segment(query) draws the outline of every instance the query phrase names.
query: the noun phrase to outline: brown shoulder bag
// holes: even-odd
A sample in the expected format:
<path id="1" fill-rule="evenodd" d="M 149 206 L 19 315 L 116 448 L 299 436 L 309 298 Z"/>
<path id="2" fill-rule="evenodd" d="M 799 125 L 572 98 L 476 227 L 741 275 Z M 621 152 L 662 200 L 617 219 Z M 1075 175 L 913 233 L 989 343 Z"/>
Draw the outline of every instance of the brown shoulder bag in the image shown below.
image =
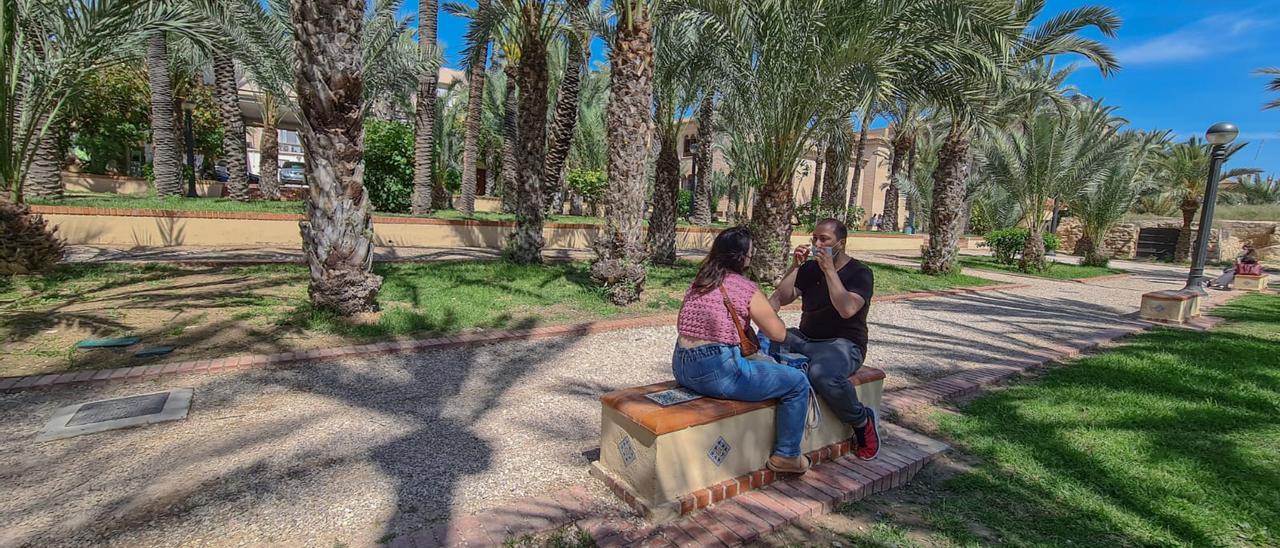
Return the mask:
<path id="1" fill-rule="evenodd" d="M 758 352 L 760 348 L 759 341 L 756 334 L 749 329 L 749 321 L 742 321 L 733 306 L 733 305 L 725 288 L 722 284 L 719 289 L 723 297 L 724 303 L 733 322 L 740 339 L 741 352 L 742 356 L 749 356 Z"/>

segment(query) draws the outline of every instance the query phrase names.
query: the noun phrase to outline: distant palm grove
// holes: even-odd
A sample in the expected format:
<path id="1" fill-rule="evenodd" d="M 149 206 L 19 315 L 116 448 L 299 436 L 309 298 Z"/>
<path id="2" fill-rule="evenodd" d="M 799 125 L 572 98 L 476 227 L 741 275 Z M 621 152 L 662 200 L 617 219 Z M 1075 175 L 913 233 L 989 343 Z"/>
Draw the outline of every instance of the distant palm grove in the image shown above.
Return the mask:
<path id="1" fill-rule="evenodd" d="M 783 273 L 791 234 L 827 215 L 858 221 L 846 174 L 859 182 L 871 124 L 887 123 L 889 175 L 880 230 L 928 232 L 921 268 L 932 275 L 954 272 L 961 235 L 1000 229 L 1021 230 L 1020 269 L 1045 269 L 1045 226 L 1059 211 L 1070 211 L 1085 227 L 1080 251 L 1091 264 L 1107 262 L 1101 239 L 1129 212 L 1182 216 L 1179 259 L 1186 259 L 1209 171 L 1209 149 L 1197 139 L 1175 142 L 1168 132 L 1131 128 L 1116 110 L 1066 85 L 1071 70 L 1060 56 L 1084 59 L 1081 69 L 1109 75 L 1121 68 L 1109 48 L 1085 32 L 1114 36 L 1122 22 L 1110 9 L 1098 5 L 1045 14 L 1045 0 L 535 0 L 418 1 L 417 16 L 401 17 L 402 0 L 0 0 L 0 184 L 0 275 L 40 272 L 61 258 L 62 243 L 23 202 L 63 198 L 62 168 L 71 149 L 90 167 L 132 170 L 128 143 L 151 143 L 151 157 L 142 168 L 158 196 L 185 195 L 185 153 L 220 159 L 230 199 L 279 200 L 276 129 L 286 115 L 295 119 L 305 155 L 306 214 L 301 226 L 313 304 L 348 315 L 374 310 L 381 280 L 373 271 L 372 203 L 396 203 L 419 216 L 450 207 L 471 216 L 480 187 L 497 196 L 516 223 L 504 253 L 514 263 L 541 263 L 547 217 L 597 204 L 603 223 L 590 276 L 616 305 L 635 303 L 645 288 L 647 265 L 676 261 L 676 223 L 747 222 L 754 237 L 753 275 L 768 282 Z M 469 20 L 460 78 L 442 89 L 436 19 L 441 10 Z M 258 89 L 263 132 L 257 181 L 251 184 L 239 92 L 242 79 Z M 1235 166 L 1225 201 L 1280 204 L 1280 180 Z M 691 191 L 681 192 L 680 127 L 696 120 Z M 806 156 L 819 159 L 810 203 L 795 204 L 796 179 Z M 182 137 L 184 106 L 194 111 L 192 152 Z M 604 41 L 607 63 L 590 63 L 592 40 Z M 744 204 L 721 219 L 721 200 Z"/>

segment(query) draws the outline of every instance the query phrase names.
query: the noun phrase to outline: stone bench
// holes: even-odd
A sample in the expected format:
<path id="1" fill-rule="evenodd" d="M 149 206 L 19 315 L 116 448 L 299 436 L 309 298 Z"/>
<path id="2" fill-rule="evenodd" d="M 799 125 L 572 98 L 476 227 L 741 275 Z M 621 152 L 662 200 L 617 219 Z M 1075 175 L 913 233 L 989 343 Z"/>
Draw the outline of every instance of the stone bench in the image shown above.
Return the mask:
<path id="1" fill-rule="evenodd" d="M 647 518 L 656 522 L 668 520 L 772 482 L 773 474 L 764 466 L 772 451 L 775 435 L 775 401 L 745 402 L 704 397 L 664 406 L 650 399 L 676 389 L 676 396 L 687 393 L 673 381 L 613 391 L 603 396 L 600 459 L 592 464 L 592 474 L 606 483 L 621 498 Z M 822 419 L 814 429 L 806 429 L 801 448 L 816 464 L 847 454 L 852 431 L 819 399 Z M 863 367 L 851 377 L 861 402 L 879 411 L 885 375 L 880 369 Z"/>
<path id="2" fill-rule="evenodd" d="M 1162 290 L 1142 294 L 1139 316 L 1143 319 L 1174 324 L 1182 324 L 1199 315 L 1199 296 L 1195 291 L 1181 290 Z"/>
<path id="3" fill-rule="evenodd" d="M 1262 291 L 1268 288 L 1269 282 L 1269 278 L 1268 274 L 1264 273 L 1260 275 L 1255 275 L 1237 274 L 1234 281 L 1236 289 L 1250 291 Z"/>

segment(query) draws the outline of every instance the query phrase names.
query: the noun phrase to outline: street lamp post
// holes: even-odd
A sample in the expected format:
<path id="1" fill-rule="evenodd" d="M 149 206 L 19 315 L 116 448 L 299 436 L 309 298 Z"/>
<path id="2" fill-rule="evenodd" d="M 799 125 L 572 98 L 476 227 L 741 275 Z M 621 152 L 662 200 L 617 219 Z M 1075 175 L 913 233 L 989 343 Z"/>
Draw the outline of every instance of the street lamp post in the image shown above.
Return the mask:
<path id="1" fill-rule="evenodd" d="M 1192 266 L 1189 272 L 1187 284 L 1184 290 L 1193 291 L 1200 295 L 1208 295 L 1203 286 L 1205 262 L 1207 258 L 1209 237 L 1211 230 L 1221 168 L 1226 155 L 1226 145 L 1233 141 L 1238 134 L 1238 128 L 1233 124 L 1225 122 L 1213 124 L 1206 132 L 1206 140 L 1211 146 L 1211 161 L 1194 253 Z"/>
<path id="2" fill-rule="evenodd" d="M 183 99 L 181 106 L 184 114 L 184 135 L 187 166 L 189 171 L 187 197 L 194 198 L 198 196 L 196 188 L 195 163 L 194 154 L 194 144 L 192 114 L 195 108 L 196 104 L 188 99 Z"/>

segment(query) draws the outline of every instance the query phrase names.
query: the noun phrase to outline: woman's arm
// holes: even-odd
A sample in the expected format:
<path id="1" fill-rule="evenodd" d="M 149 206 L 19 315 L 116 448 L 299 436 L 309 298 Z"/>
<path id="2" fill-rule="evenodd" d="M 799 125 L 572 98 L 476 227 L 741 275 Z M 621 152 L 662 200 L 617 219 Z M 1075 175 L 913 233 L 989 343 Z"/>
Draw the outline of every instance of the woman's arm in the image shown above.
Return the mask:
<path id="1" fill-rule="evenodd" d="M 752 296 L 749 307 L 750 319 L 755 322 L 769 339 L 776 342 L 783 342 L 786 337 L 786 326 L 780 318 L 769 300 L 761 291 L 757 290 Z"/>

